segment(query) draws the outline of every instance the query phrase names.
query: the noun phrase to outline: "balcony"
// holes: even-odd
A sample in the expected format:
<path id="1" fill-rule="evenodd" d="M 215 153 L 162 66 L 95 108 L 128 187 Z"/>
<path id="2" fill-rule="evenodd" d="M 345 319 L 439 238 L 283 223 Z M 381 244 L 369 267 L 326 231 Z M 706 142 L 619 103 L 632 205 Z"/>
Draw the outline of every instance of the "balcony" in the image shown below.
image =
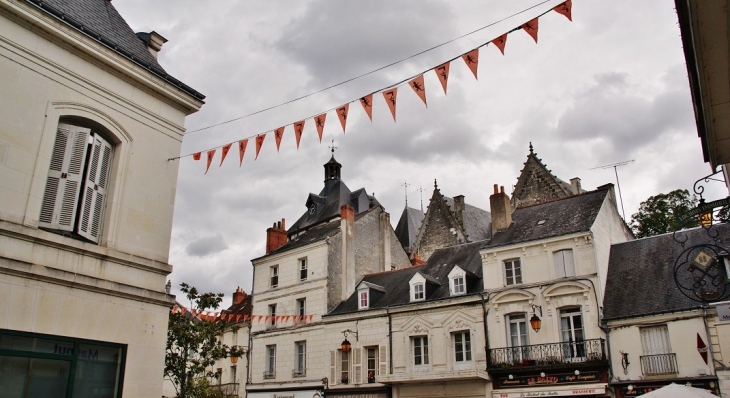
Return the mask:
<path id="1" fill-rule="evenodd" d="M 239 397 L 238 392 L 238 383 L 227 383 L 225 384 L 215 384 L 210 386 L 213 391 L 219 391 L 227 397 Z"/>
<path id="2" fill-rule="evenodd" d="M 565 342 L 533 345 L 492 349 L 488 349 L 488 372 L 494 372 L 503 369 L 513 369 L 517 367 L 530 367 L 534 366 L 547 367 L 573 366 L 577 364 L 596 365 L 603 365 L 607 363 L 604 339 L 592 339 L 575 342 Z"/>
<path id="3" fill-rule="evenodd" d="M 276 375 L 275 371 L 264 371 L 263 374 L 263 378 L 266 379 L 273 379 L 277 376 Z"/>
<path id="4" fill-rule="evenodd" d="M 678 370 L 675 353 L 670 353 L 668 354 L 648 355 L 640 356 L 641 367 L 643 375 L 654 375 L 677 374 Z"/>

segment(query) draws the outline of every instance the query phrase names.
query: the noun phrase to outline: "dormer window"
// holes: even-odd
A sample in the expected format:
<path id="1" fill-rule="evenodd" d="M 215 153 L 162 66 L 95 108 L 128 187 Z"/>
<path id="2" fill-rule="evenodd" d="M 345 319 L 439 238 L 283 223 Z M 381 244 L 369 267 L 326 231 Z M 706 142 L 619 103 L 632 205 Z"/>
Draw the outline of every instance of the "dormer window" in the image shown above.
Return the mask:
<path id="1" fill-rule="evenodd" d="M 449 291 L 451 296 L 455 296 L 462 295 L 466 294 L 467 271 L 463 269 L 456 264 L 448 274 L 449 282 Z M 475 275 L 471 273 L 468 274 L 475 278 Z"/>
<path id="2" fill-rule="evenodd" d="M 367 290 L 362 290 L 358 292 L 359 301 L 358 299 L 358 309 L 362 310 L 363 309 L 368 309 L 369 307 L 369 291 Z"/>
<path id="3" fill-rule="evenodd" d="M 458 276 L 453 278 L 453 290 L 455 295 L 462 294 L 466 293 L 465 292 L 465 284 L 464 277 L 462 276 Z"/>
<path id="4" fill-rule="evenodd" d="M 413 287 L 413 301 L 420 301 L 424 300 L 424 283 L 415 283 Z"/>

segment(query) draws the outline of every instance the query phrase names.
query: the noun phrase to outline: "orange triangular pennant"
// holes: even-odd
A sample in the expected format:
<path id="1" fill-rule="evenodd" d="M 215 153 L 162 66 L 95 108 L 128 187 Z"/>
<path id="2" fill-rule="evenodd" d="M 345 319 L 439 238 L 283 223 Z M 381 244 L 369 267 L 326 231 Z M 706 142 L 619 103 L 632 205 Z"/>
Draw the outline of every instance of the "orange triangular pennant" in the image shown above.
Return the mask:
<path id="1" fill-rule="evenodd" d="M 255 137 L 256 151 L 255 161 L 257 159 L 261 148 L 265 139 L 266 133 L 262 134 L 260 134 Z"/>
<path id="2" fill-rule="evenodd" d="M 199 161 L 201 158 L 201 152 L 197 152 L 192 155 L 194 160 L 197 161 Z"/>
<path id="3" fill-rule="evenodd" d="M 219 167 L 221 166 L 229 151 L 232 145 L 232 143 L 231 143 L 224 145 L 222 148 L 221 160 L 219 166 Z"/>
<path id="4" fill-rule="evenodd" d="M 288 321 L 290 317 L 291 316 L 285 316 L 283 317 L 283 321 L 284 323 L 288 322 Z"/>
<path id="5" fill-rule="evenodd" d="M 347 117 L 347 115 L 349 111 L 349 102 L 341 107 L 337 108 L 336 112 L 341 123 L 343 130 L 343 134 L 345 133 L 345 129 Z"/>
<path id="6" fill-rule="evenodd" d="M 450 62 L 447 62 L 435 68 L 434 70 L 441 84 L 445 94 L 446 94 L 450 66 Z"/>
<path id="7" fill-rule="evenodd" d="M 239 150 L 239 156 L 240 160 L 239 167 L 243 164 L 242 163 L 247 145 L 248 141 L 248 139 L 243 139 L 238 142 Z"/>
<path id="8" fill-rule="evenodd" d="M 504 49 L 505 47 L 508 34 L 506 33 L 492 40 L 492 42 L 501 52 L 504 56 Z"/>
<path id="9" fill-rule="evenodd" d="M 527 32 L 534 40 L 537 44 L 538 38 L 538 18 L 534 18 L 533 20 L 529 21 L 522 25 L 521 24 L 521 28 Z"/>
<path id="10" fill-rule="evenodd" d="M 420 75 L 415 78 L 409 81 L 409 85 L 424 103 L 427 106 L 424 78 L 423 75 Z"/>
<path id="11" fill-rule="evenodd" d="M 572 0 L 568 0 L 561 4 L 560 4 L 553 8 L 554 11 L 565 16 L 571 21 L 572 21 Z"/>
<path id="12" fill-rule="evenodd" d="M 303 119 L 302 121 L 296 122 L 294 125 L 294 130 L 297 148 L 298 150 L 299 146 L 301 137 L 302 136 L 305 122 Z"/>
<path id="13" fill-rule="evenodd" d="M 477 76 L 478 64 L 479 53 L 479 49 L 477 48 L 461 56 L 474 75 L 476 80 L 478 80 Z"/>
<path id="14" fill-rule="evenodd" d="M 276 144 L 277 148 L 277 152 L 278 152 L 280 148 L 280 144 L 282 139 L 285 127 L 281 127 L 279 128 L 274 130 Z"/>
<path id="15" fill-rule="evenodd" d="M 360 103 L 361 103 L 363 107 L 371 121 L 372 123 L 372 98 L 373 94 L 371 93 L 360 99 Z"/>
<path id="16" fill-rule="evenodd" d="M 393 89 L 387 90 L 382 93 L 395 121 L 396 119 L 396 109 L 397 91 L 397 87 L 394 87 Z"/>
<path id="17" fill-rule="evenodd" d="M 213 158 L 216 151 L 217 150 L 214 149 L 207 151 L 207 164 L 205 173 L 206 175 L 211 164 Z"/>
<path id="18" fill-rule="evenodd" d="M 314 118 L 320 142 L 320 144 L 322 139 L 324 126 L 325 123 L 327 114 L 325 113 L 324 113 L 319 115 Z"/>
<path id="19" fill-rule="evenodd" d="M 182 307 L 181 312 L 182 316 L 183 315 L 187 312 L 187 308 L 186 307 Z"/>

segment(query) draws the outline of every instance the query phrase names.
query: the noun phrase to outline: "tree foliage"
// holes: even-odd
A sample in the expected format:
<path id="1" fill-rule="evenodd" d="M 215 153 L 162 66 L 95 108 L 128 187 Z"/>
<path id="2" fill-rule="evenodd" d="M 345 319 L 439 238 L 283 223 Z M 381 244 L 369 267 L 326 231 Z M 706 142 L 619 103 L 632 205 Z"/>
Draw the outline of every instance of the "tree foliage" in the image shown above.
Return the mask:
<path id="1" fill-rule="evenodd" d="M 231 356 L 242 356 L 241 348 L 227 346 L 217 338 L 229 329 L 229 325 L 221 321 L 207 321 L 194 316 L 188 312 L 171 312 L 168 324 L 168 335 L 166 347 L 165 368 L 165 375 L 170 378 L 176 389 L 180 398 L 207 398 L 216 397 L 216 392 L 211 391 L 208 380 L 221 376 L 213 371 L 213 366 L 217 360 Z M 207 311 L 216 310 L 220 305 L 223 297 L 223 293 L 199 293 L 197 289 L 182 282 L 181 289 L 191 304 L 191 310 L 200 311 Z"/>
<path id="2" fill-rule="evenodd" d="M 660 194 L 652 196 L 640 204 L 639 211 L 631 216 L 631 226 L 635 235 L 640 238 L 671 232 L 681 229 L 699 226 L 699 222 L 697 218 L 693 218 L 680 225 L 677 220 L 676 217 L 696 207 L 698 201 L 695 195 L 690 195 L 689 191 L 685 189 L 678 189 L 665 194 Z"/>

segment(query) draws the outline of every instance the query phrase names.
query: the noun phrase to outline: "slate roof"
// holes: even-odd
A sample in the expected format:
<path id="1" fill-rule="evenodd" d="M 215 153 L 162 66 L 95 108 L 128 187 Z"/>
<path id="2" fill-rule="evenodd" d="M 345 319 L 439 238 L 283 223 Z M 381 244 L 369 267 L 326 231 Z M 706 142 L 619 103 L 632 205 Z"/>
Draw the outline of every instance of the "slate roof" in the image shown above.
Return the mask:
<path id="1" fill-rule="evenodd" d="M 589 231 L 595 220 L 602 206 L 612 184 L 608 184 L 596 190 L 557 200 L 516 209 L 512 214 L 513 224 L 506 230 L 497 232 L 493 238 L 487 243 L 486 248 L 498 247 L 575 233 Z M 544 219 L 542 225 L 537 223 Z"/>
<path id="2" fill-rule="evenodd" d="M 403 211 L 395 229 L 395 233 L 401 244 L 406 251 L 409 251 L 412 246 L 415 242 L 419 229 L 423 221 L 425 214 L 418 209 L 406 207 Z"/>
<path id="3" fill-rule="evenodd" d="M 202 101 L 205 96 L 166 73 L 162 67 L 148 50 L 146 45 L 134 32 L 114 7 L 110 0 L 25 0 L 46 13 L 54 17 L 60 22 L 70 26 L 121 55 L 138 64 L 143 68 L 166 80 L 195 98 Z"/>
<path id="4" fill-rule="evenodd" d="M 674 268 L 676 259 L 684 250 L 671 233 L 612 245 L 610 255 L 603 308 L 605 320 L 619 319 L 680 311 L 701 307 L 701 303 L 684 296 L 677 286 L 674 277 Z M 684 245 L 686 249 L 696 244 L 713 242 L 704 229 L 695 228 L 677 233 L 688 238 Z M 730 224 L 723 224 L 712 227 L 719 233 L 719 246 L 730 249 Z M 679 274 L 685 279 L 690 281 L 691 273 Z"/>
<path id="5" fill-rule="evenodd" d="M 463 226 L 468 238 L 468 240 L 472 242 L 489 238 L 491 233 L 491 214 L 487 211 L 465 203 L 464 206 L 464 215 Z M 450 197 L 444 196 L 444 199 L 449 207 L 451 212 L 455 214 L 454 209 L 454 199 Z"/>
<path id="6" fill-rule="evenodd" d="M 448 275 L 455 265 L 478 277 L 476 278 L 467 278 L 467 294 L 483 292 L 481 259 L 479 251 L 486 241 L 480 241 L 452 246 L 436 250 L 424 265 L 391 271 L 367 275 L 361 281 L 385 287 L 385 293 L 375 301 L 370 303 L 370 309 L 376 309 L 408 304 L 410 300 L 410 279 L 419 272 L 431 280 L 439 281 L 440 285 L 427 292 L 426 302 L 450 297 Z M 349 298 L 338 305 L 329 315 L 358 312 L 357 294 L 353 293 Z"/>

